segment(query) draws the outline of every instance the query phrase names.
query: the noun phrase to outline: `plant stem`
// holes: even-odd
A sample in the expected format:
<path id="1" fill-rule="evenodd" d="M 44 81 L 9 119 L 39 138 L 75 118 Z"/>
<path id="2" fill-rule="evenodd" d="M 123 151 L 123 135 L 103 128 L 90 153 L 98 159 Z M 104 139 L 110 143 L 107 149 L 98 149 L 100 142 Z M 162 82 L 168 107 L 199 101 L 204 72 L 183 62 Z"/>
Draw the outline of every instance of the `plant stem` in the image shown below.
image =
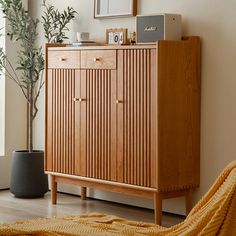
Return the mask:
<path id="1" fill-rule="evenodd" d="M 32 79 L 29 81 L 31 81 L 29 90 L 30 102 L 28 103 L 29 107 L 29 118 L 28 116 L 29 122 L 29 137 L 28 142 L 29 140 L 28 149 L 29 147 L 29 152 L 32 152 L 33 150 L 33 120 L 34 106 L 33 97 L 34 89 Z M 32 73 L 30 70 L 30 78 L 32 77 Z"/>

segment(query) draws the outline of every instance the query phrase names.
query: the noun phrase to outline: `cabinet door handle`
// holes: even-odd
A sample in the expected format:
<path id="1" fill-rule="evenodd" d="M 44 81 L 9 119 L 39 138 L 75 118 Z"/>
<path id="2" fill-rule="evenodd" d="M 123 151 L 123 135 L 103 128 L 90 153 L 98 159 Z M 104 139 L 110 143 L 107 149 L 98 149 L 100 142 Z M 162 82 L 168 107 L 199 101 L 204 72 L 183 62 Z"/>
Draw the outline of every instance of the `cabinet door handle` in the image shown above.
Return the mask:
<path id="1" fill-rule="evenodd" d="M 59 61 L 63 62 L 67 60 L 66 58 L 60 58 Z"/>
<path id="2" fill-rule="evenodd" d="M 116 100 L 116 104 L 120 104 L 124 102 L 121 100 Z"/>
<path id="3" fill-rule="evenodd" d="M 82 98 L 73 98 L 74 103 L 75 102 L 79 101 L 80 102 L 86 101 L 86 99 Z"/>
<path id="4" fill-rule="evenodd" d="M 100 61 L 100 58 L 96 57 L 92 60 L 95 62 Z"/>

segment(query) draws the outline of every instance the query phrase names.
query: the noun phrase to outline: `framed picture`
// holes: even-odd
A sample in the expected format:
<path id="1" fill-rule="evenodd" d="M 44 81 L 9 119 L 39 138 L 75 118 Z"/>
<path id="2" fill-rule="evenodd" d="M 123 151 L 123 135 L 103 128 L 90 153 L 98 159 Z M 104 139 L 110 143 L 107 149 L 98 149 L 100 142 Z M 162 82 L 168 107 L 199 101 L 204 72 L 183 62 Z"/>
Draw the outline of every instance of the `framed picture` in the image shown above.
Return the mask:
<path id="1" fill-rule="evenodd" d="M 132 16 L 136 16 L 137 12 L 137 0 L 94 0 L 94 18 L 100 18 L 113 17 Z"/>
<path id="2" fill-rule="evenodd" d="M 116 45 L 122 45 L 127 44 L 127 28 L 120 28 L 118 29 L 107 29 L 106 32 L 106 42 L 107 44 Z"/>

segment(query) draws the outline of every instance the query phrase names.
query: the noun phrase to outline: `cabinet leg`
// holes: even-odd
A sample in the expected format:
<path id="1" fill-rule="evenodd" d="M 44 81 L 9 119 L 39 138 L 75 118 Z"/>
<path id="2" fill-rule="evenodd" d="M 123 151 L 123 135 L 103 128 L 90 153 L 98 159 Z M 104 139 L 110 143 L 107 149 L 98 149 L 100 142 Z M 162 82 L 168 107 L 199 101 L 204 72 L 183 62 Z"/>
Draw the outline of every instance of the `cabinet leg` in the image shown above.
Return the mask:
<path id="1" fill-rule="evenodd" d="M 192 208 L 192 198 L 193 190 L 191 189 L 190 188 L 185 197 L 186 211 L 186 215 L 188 215 Z"/>
<path id="2" fill-rule="evenodd" d="M 155 193 L 154 196 L 154 206 L 155 222 L 156 224 L 161 225 L 162 219 L 162 199 L 159 193 Z"/>
<path id="3" fill-rule="evenodd" d="M 86 187 L 81 187 L 81 198 L 82 200 L 86 200 Z"/>
<path id="4" fill-rule="evenodd" d="M 57 183 L 55 177 L 56 176 L 51 176 L 51 201 L 53 205 L 54 203 L 54 206 L 57 202 Z"/>

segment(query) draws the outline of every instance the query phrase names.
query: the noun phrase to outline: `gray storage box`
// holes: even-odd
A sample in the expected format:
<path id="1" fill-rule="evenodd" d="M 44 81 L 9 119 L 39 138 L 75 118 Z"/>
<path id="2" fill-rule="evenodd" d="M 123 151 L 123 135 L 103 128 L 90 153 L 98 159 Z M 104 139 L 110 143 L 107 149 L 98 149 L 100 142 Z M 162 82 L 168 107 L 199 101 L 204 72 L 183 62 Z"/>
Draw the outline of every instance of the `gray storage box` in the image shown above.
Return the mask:
<path id="1" fill-rule="evenodd" d="M 181 22 L 181 15 L 177 14 L 159 14 L 155 15 L 141 15 L 136 17 L 136 29 L 137 35 L 136 42 L 137 44 L 154 43 L 158 40 L 181 40 L 182 35 Z"/>

